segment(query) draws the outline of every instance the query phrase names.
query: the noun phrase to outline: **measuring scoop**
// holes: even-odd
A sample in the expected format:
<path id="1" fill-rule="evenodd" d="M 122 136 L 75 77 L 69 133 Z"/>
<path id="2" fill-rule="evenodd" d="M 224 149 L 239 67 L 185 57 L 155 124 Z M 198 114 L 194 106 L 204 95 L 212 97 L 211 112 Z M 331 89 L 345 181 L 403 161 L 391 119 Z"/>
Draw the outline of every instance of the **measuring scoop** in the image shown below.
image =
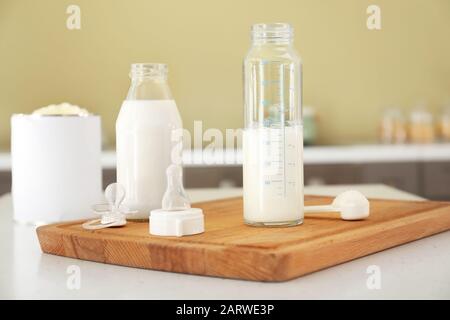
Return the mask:
<path id="1" fill-rule="evenodd" d="M 360 220 L 364 219 L 368 217 L 370 212 L 370 207 L 368 199 L 360 192 L 355 190 L 348 190 L 338 195 L 333 201 L 330 205 L 304 206 L 304 213 L 312 213 L 335 212 L 340 212 L 341 218 L 344 220 Z"/>

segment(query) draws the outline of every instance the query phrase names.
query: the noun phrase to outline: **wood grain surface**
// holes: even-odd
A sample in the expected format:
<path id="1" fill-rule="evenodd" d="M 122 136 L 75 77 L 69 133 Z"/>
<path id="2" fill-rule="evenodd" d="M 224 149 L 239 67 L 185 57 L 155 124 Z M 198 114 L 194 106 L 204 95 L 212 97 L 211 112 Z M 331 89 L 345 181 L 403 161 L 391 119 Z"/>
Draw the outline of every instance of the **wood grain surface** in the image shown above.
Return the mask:
<path id="1" fill-rule="evenodd" d="M 431 235 L 450 229 L 450 203 L 426 201 L 416 201 L 370 200 L 371 214 L 367 220 L 359 221 L 342 221 L 337 213 L 307 214 L 303 225 L 286 228 L 260 228 L 243 225 L 242 198 L 233 198 L 194 204 L 204 210 L 206 231 L 202 234 L 178 238 L 153 236 L 149 234 L 148 223 L 138 223 L 128 222 L 125 227 L 89 231 L 81 228 L 81 221 L 54 224 L 38 227 L 37 232 L 42 251 L 46 253 L 92 261 L 134 267 L 192 274 L 262 281 L 284 281 Z M 308 205 L 329 203 L 333 199 L 326 197 L 306 196 L 304 202 Z"/>

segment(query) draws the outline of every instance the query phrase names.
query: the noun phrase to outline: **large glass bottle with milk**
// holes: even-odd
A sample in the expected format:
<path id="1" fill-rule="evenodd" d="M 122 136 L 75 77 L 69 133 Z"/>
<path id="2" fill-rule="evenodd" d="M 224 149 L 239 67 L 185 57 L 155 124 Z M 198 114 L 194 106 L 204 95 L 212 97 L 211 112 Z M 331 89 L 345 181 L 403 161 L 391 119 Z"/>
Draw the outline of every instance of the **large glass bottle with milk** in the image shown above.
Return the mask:
<path id="1" fill-rule="evenodd" d="M 243 177 L 244 199 L 244 219 L 247 224 L 255 226 L 288 226 L 300 224 L 303 220 L 303 135 L 301 101 L 301 60 L 293 46 L 293 29 L 289 24 L 281 23 L 257 24 L 252 26 L 252 46 L 244 61 L 244 92 L 245 104 L 244 116 L 245 126 L 243 134 Z"/>
<path id="2" fill-rule="evenodd" d="M 165 173 L 168 166 L 172 163 L 171 155 L 174 144 L 172 137 L 173 130 L 182 128 L 182 122 L 176 104 L 171 95 L 167 80 L 168 69 L 166 64 L 144 63 L 131 65 L 131 85 L 126 99 L 122 105 L 116 123 L 117 178 L 117 182 L 126 188 L 126 196 L 123 204 L 136 212 L 126 218 L 132 220 L 148 220 L 150 211 L 160 207 L 162 198 L 166 188 L 166 178 Z"/>

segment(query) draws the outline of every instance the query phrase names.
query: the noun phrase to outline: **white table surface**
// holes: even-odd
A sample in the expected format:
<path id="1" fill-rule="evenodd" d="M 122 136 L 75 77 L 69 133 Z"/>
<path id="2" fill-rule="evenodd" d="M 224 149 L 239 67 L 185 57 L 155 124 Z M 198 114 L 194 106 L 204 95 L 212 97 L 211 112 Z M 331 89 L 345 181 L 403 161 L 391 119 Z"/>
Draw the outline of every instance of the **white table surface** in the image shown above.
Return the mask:
<path id="1" fill-rule="evenodd" d="M 335 299 L 397 299 L 450 299 L 450 231 L 423 239 L 333 267 L 283 283 L 267 283 L 225 279 L 130 268 L 91 262 L 43 254 L 40 249 L 34 227 L 12 222 L 12 208 L 10 195 L 0 196 L 0 299 L 7 299 Z M 351 187 L 359 190 L 369 197 L 411 200 L 418 200 L 422 198 L 382 185 L 360 185 Z M 188 191 L 193 201 L 200 201 L 240 195 L 243 191 L 239 189 L 200 189 Z M 369 265 L 377 265 L 381 272 L 381 290 L 367 289 L 366 282 L 369 275 L 366 271 Z M 67 285 L 68 277 L 67 268 L 72 265 L 78 266 L 81 274 L 80 289 L 70 290 Z M 306 187 L 306 194 L 334 195 L 350 186 Z"/>

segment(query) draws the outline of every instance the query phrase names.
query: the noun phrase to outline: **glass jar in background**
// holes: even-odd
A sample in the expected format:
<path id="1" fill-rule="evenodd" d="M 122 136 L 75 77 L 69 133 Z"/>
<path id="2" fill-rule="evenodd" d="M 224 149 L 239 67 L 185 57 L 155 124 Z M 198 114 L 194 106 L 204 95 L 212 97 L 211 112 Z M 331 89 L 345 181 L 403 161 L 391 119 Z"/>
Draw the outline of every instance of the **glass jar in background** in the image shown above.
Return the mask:
<path id="1" fill-rule="evenodd" d="M 424 106 L 420 106 L 415 108 L 410 112 L 409 127 L 408 134 L 410 143 L 430 143 L 434 142 L 435 138 L 435 129 L 433 121 L 433 116 Z"/>
<path id="2" fill-rule="evenodd" d="M 445 107 L 444 107 L 441 113 L 439 121 L 438 130 L 439 128 L 440 138 L 445 142 L 450 142 L 450 105 Z"/>
<path id="3" fill-rule="evenodd" d="M 392 144 L 396 144 L 405 143 L 407 138 L 406 120 L 402 112 L 399 108 L 387 108 L 383 113 L 380 123 L 379 137 L 381 143 Z"/>
<path id="4" fill-rule="evenodd" d="M 244 95 L 245 99 L 244 114 L 245 127 L 243 134 L 243 157 L 244 220 L 247 224 L 255 226 L 289 226 L 303 223 L 303 135 L 301 101 L 301 61 L 293 45 L 293 28 L 287 23 L 274 23 L 272 24 L 257 24 L 252 26 L 252 46 L 244 61 Z"/>

